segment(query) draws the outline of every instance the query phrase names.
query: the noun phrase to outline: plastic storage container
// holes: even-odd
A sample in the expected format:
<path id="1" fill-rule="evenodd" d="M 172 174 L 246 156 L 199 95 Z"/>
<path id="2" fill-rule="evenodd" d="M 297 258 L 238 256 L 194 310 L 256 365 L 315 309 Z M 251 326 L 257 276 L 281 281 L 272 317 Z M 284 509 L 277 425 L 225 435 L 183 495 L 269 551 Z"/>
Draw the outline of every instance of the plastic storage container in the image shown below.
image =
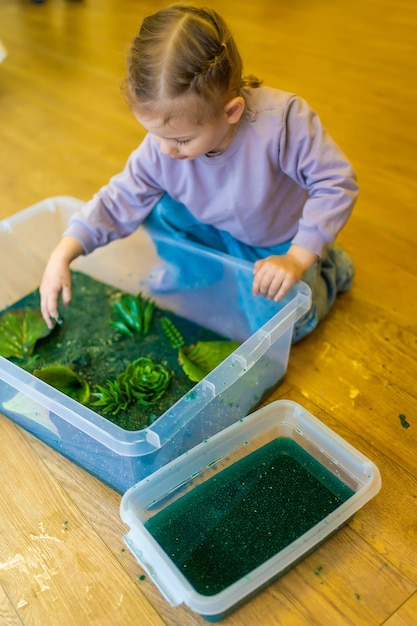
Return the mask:
<path id="1" fill-rule="evenodd" d="M 173 461 L 126 492 L 121 501 L 121 518 L 131 528 L 125 536 L 126 544 L 172 607 L 183 603 L 209 621 L 218 621 L 251 596 L 297 563 L 327 538 L 379 491 L 381 484 L 379 471 L 371 461 L 299 405 L 291 401 L 281 400 L 272 403 L 232 425 Z"/>
<path id="2" fill-rule="evenodd" d="M 120 492 L 126 489 L 182 453 L 251 412 L 285 375 L 294 324 L 310 307 L 310 292 L 305 284 L 299 283 L 280 305 L 251 295 L 252 267 L 249 263 L 220 254 L 214 254 L 203 247 L 160 236 L 151 237 L 146 229 L 140 227 L 132 236 L 109 244 L 74 262 L 73 268 L 127 292 L 152 296 L 160 306 L 232 339 L 242 342 L 240 347 L 149 427 L 135 432 L 124 430 L 0 356 L 0 412 L 4 414 Z M 0 264 L 11 269 L 0 274 L 0 312 L 38 287 L 48 258 L 73 213 L 84 204 L 80 201 L 66 197 L 48 199 L 0 222 Z M 177 278 L 175 290 L 157 293 L 151 290 L 161 274 L 161 264 L 167 266 Z"/>

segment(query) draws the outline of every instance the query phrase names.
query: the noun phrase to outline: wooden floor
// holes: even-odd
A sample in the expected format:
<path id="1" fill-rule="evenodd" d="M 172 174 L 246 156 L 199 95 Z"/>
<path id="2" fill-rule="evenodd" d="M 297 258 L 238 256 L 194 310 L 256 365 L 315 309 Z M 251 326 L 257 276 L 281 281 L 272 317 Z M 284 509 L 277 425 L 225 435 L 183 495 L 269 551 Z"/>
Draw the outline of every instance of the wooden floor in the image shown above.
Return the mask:
<path id="1" fill-rule="evenodd" d="M 378 464 L 383 478 L 383 489 L 348 524 L 307 559 L 226 620 L 227 625 L 409 626 L 417 622 L 417 387 L 416 383 L 417 319 L 417 117 L 417 5 L 414 0 L 297 0 L 259 0 L 247 3 L 235 0 L 213 0 L 210 4 L 229 20 L 241 47 L 247 71 L 257 73 L 265 83 L 302 94 L 320 114 L 326 127 L 343 147 L 358 171 L 362 192 L 355 212 L 339 240 L 355 260 L 357 273 L 353 291 L 341 297 L 326 321 L 313 335 L 292 349 L 285 383 L 270 397 L 295 399 Z M 166 4 L 157 0 L 47 0 L 39 5 L 25 0 L 0 0 L 0 35 L 9 55 L 0 65 L 0 218 L 5 218 L 49 196 L 68 195 L 86 200 L 118 170 L 144 135 L 119 95 L 126 46 L 144 16 Z M 122 536 L 126 530 L 119 516 L 120 496 L 10 422 L 0 416 L 0 453 L 2 477 L 0 484 L 0 624 L 10 626 L 109 626 L 152 625 L 191 626 L 206 622 L 183 607 L 172 610 L 142 573 L 132 554 L 123 549 Z M 11 272 L 20 259 L 13 257 L 4 272 Z M 403 428 L 399 415 L 405 416 L 410 428 Z"/>

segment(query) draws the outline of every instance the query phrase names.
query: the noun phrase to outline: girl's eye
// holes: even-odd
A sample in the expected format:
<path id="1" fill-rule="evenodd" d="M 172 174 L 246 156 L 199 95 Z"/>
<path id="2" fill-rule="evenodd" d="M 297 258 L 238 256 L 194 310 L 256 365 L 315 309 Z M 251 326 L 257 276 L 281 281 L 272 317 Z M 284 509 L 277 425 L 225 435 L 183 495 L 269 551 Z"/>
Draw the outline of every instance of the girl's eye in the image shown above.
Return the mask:
<path id="1" fill-rule="evenodd" d="M 176 145 L 184 145 L 182 146 L 189 144 L 190 142 L 190 140 L 174 140 Z"/>

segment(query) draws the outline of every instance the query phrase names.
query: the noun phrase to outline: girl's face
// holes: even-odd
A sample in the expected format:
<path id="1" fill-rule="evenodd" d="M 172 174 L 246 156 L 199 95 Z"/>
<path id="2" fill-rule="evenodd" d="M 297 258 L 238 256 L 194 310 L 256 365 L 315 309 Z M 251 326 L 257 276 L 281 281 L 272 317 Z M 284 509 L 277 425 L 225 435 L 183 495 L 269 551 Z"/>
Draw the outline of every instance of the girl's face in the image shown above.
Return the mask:
<path id="1" fill-rule="evenodd" d="M 225 109 L 217 116 L 202 123 L 197 123 L 195 114 L 190 114 L 191 109 L 184 107 L 181 113 L 173 117 L 167 122 L 153 116 L 139 112 L 134 112 L 135 118 L 156 140 L 162 153 L 175 159 L 186 160 L 192 160 L 206 154 L 213 155 L 223 152 L 232 140 L 235 129 L 235 116 L 229 116 L 227 105 Z"/>

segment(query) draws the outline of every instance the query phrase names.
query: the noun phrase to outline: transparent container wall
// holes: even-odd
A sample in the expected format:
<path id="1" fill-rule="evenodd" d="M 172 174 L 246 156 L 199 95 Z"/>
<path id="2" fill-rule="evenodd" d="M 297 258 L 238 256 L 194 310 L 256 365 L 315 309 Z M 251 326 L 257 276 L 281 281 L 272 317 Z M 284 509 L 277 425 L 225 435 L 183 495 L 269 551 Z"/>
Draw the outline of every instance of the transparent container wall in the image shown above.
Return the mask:
<path id="1" fill-rule="evenodd" d="M 254 410 L 281 381 L 286 372 L 294 323 L 310 307 L 309 287 L 300 282 L 282 302 L 277 304 L 251 294 L 252 266 L 248 263 L 220 254 L 215 254 L 203 247 L 176 240 L 140 228 L 129 237 L 112 243 L 75 262 L 73 268 L 126 292 L 151 296 L 158 305 L 229 338 L 242 342 L 239 348 L 149 427 L 137 432 L 125 431 L 96 413 L 40 381 L 0 356 L 0 411 L 121 492 L 182 453 Z M 0 275 L 0 310 L 7 308 L 39 286 L 47 260 L 74 212 L 83 206 L 82 202 L 66 197 L 48 199 L 0 222 L 0 260 L 5 268 L 11 264 L 12 271 Z M 174 279 L 170 289 L 161 290 L 160 277 L 166 275 Z"/>
<path id="2" fill-rule="evenodd" d="M 155 477 L 155 482 L 141 483 L 132 498 L 135 508 L 135 513 L 141 521 L 145 521 L 187 493 L 267 444 L 279 438 L 291 439 L 305 451 L 324 468 L 356 494 L 368 487 L 375 480 L 373 464 L 346 442 L 300 406 L 292 401 L 281 400 L 273 402 L 246 418 L 238 420 L 224 432 L 203 442 L 193 454 L 178 460 L 175 466 L 167 467 L 165 474 Z M 156 482 L 160 483 L 161 487 L 156 488 Z"/>

